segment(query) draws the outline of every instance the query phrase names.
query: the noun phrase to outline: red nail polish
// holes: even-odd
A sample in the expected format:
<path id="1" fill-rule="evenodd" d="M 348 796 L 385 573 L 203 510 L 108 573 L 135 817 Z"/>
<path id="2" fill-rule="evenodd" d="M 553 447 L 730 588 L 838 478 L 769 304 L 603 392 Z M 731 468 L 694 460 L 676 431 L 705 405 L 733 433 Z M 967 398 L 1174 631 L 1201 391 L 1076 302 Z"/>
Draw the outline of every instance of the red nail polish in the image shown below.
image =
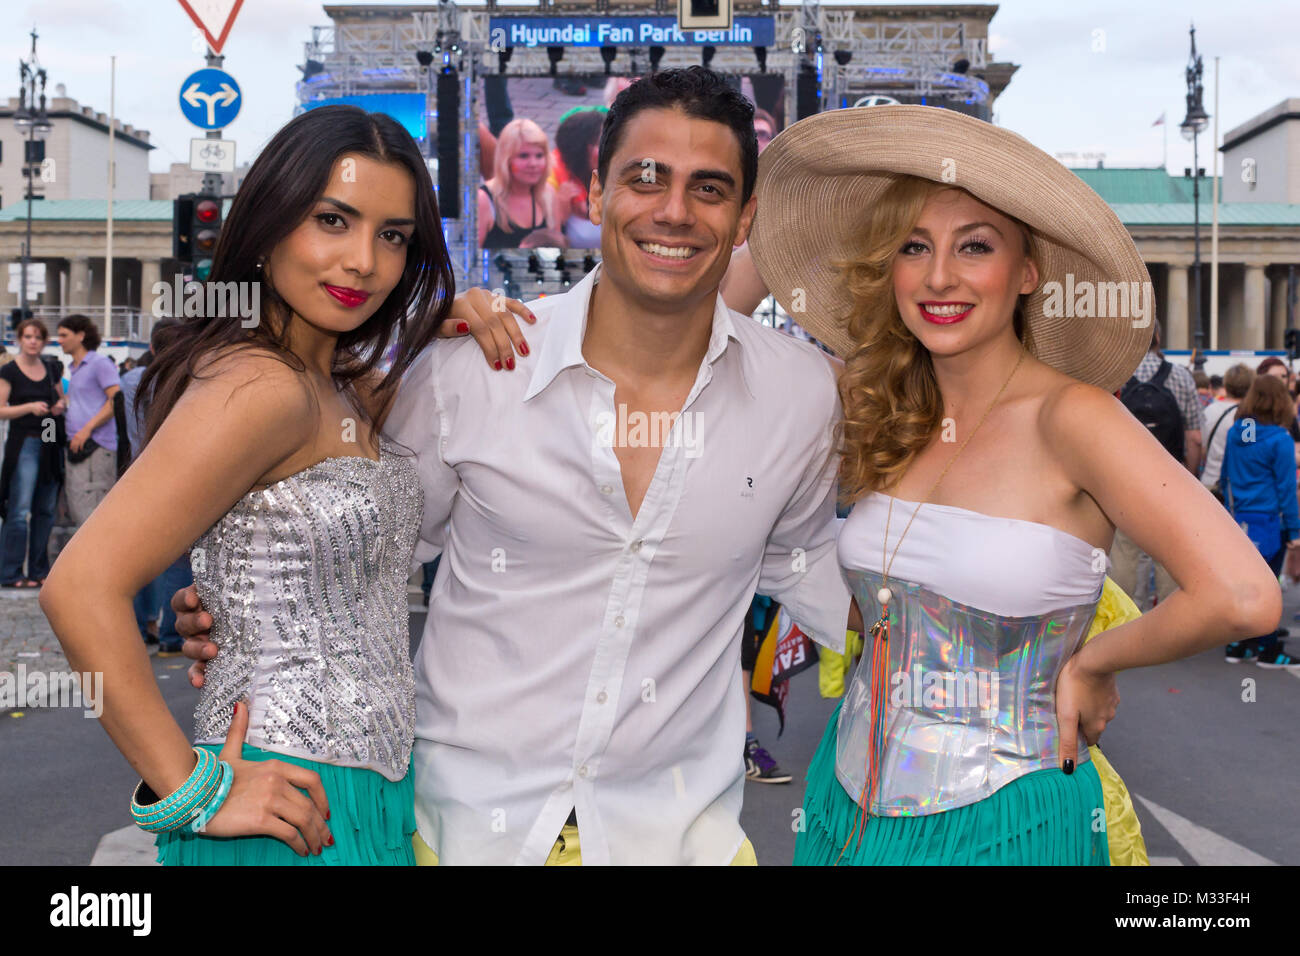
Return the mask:
<path id="1" fill-rule="evenodd" d="M 468 323 L 462 321 L 457 324 L 456 329 L 457 332 L 463 334 L 469 332 L 469 327 Z"/>
<path id="2" fill-rule="evenodd" d="M 528 312 L 529 316 L 531 320 L 531 321 L 535 322 L 537 321 L 537 317 L 530 311 Z"/>
<path id="3" fill-rule="evenodd" d="M 495 362 L 493 366 L 495 370 L 502 370 L 502 364 L 499 360 Z"/>
<path id="4" fill-rule="evenodd" d="M 529 355 L 529 349 L 527 344 L 525 340 L 521 340 L 520 346 L 519 350 L 521 354 L 525 356 Z"/>
<path id="5" fill-rule="evenodd" d="M 513 370 L 515 366 L 515 361 L 513 356 L 506 359 L 506 366 L 508 370 Z"/>

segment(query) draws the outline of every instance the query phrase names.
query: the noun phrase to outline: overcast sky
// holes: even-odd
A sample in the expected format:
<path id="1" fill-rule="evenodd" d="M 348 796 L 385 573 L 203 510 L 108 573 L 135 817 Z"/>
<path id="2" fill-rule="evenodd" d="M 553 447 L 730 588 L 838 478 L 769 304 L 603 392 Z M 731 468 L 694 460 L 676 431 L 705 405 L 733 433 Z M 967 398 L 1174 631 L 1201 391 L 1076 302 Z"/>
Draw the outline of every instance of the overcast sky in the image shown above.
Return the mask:
<path id="1" fill-rule="evenodd" d="M 1214 114 L 1214 56 L 1220 56 L 1220 134 L 1290 96 L 1300 96 L 1300 3 L 1283 0 L 1006 0 L 992 19 L 990 46 L 994 58 L 1021 66 L 995 107 L 995 121 L 1016 131 L 1047 152 L 1102 152 L 1108 166 L 1152 166 L 1161 163 L 1163 130 L 1151 124 L 1164 113 L 1168 120 L 1169 168 L 1176 173 L 1191 165 L 1192 147 L 1180 138 L 1177 127 L 1185 113 L 1183 70 L 1188 56 L 1188 25 L 1195 20 L 1199 50 L 1205 59 L 1205 108 Z M 203 64 L 201 53 L 192 52 L 193 26 L 176 0 L 0 0 L 0 77 L 0 99 L 17 95 L 17 61 L 26 54 L 33 23 L 41 34 L 37 49 L 51 85 L 65 83 L 68 95 L 103 112 L 109 111 L 109 55 L 117 55 L 116 111 L 123 120 L 151 132 L 151 169 L 164 172 L 172 162 L 187 162 L 190 137 L 203 135 L 182 118 L 176 101 L 180 82 Z M 240 82 L 245 101 L 239 116 L 224 134 L 238 143 L 240 163 L 249 159 L 292 114 L 297 69 L 312 25 L 329 25 L 320 0 L 246 0 L 226 44 L 225 68 Z M 1202 165 L 1210 167 L 1208 135 L 1202 137 Z"/>

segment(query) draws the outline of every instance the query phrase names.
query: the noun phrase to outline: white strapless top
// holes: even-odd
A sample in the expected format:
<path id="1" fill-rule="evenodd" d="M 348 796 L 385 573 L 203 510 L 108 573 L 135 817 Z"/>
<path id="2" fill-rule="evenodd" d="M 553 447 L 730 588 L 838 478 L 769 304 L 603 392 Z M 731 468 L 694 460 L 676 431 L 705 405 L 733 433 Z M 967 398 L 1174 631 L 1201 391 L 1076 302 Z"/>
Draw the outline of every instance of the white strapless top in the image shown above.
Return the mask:
<path id="1" fill-rule="evenodd" d="M 1107 567 L 1107 552 L 1075 536 L 1051 526 L 1022 519 L 998 517 L 952 506 L 927 503 L 922 504 L 890 567 L 889 578 L 919 584 L 954 601 L 1007 617 L 1037 616 L 1064 607 L 1094 602 L 1099 598 Z M 918 503 L 895 498 L 887 543 L 884 539 L 890 496 L 874 492 L 857 503 L 842 527 L 837 543 L 841 569 L 882 572 L 882 544 L 888 561 Z"/>

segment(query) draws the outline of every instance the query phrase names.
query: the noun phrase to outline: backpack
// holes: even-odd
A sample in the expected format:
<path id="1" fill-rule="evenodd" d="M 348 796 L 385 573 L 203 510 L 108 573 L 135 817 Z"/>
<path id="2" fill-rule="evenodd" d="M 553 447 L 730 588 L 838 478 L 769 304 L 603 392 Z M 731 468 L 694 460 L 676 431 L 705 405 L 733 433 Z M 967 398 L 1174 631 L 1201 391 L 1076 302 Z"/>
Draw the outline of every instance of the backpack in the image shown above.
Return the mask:
<path id="1" fill-rule="evenodd" d="M 1181 411 L 1174 394 L 1164 386 L 1174 366 L 1163 359 L 1157 373 L 1147 382 L 1139 381 L 1135 376 L 1130 378 L 1121 391 L 1120 400 L 1124 405 L 1151 433 L 1164 448 L 1180 462 L 1184 459 L 1184 431 Z"/>

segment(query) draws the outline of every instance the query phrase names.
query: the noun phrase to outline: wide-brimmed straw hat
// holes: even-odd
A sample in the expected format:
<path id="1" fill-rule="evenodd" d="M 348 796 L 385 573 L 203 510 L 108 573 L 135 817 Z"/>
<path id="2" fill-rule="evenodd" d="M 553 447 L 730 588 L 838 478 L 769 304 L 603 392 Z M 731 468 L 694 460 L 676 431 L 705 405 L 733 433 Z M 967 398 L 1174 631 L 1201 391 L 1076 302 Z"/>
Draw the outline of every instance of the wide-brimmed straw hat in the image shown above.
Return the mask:
<path id="1" fill-rule="evenodd" d="M 888 105 L 835 110 L 799 121 L 776 137 L 761 155 L 756 188 L 757 212 L 749 240 L 753 260 L 766 285 L 792 319 L 842 357 L 855 348 L 845 323 L 854 303 L 834 261 L 852 258 L 877 198 L 901 174 L 958 187 L 1028 227 L 1040 277 L 1040 287 L 1028 297 L 1026 312 L 1032 353 L 1042 361 L 1082 381 L 1115 391 L 1131 376 L 1149 347 L 1154 323 L 1154 295 L 1147 270 L 1127 230 L 1103 199 L 1067 168 L 1017 134 L 952 110 L 912 105 Z"/>

